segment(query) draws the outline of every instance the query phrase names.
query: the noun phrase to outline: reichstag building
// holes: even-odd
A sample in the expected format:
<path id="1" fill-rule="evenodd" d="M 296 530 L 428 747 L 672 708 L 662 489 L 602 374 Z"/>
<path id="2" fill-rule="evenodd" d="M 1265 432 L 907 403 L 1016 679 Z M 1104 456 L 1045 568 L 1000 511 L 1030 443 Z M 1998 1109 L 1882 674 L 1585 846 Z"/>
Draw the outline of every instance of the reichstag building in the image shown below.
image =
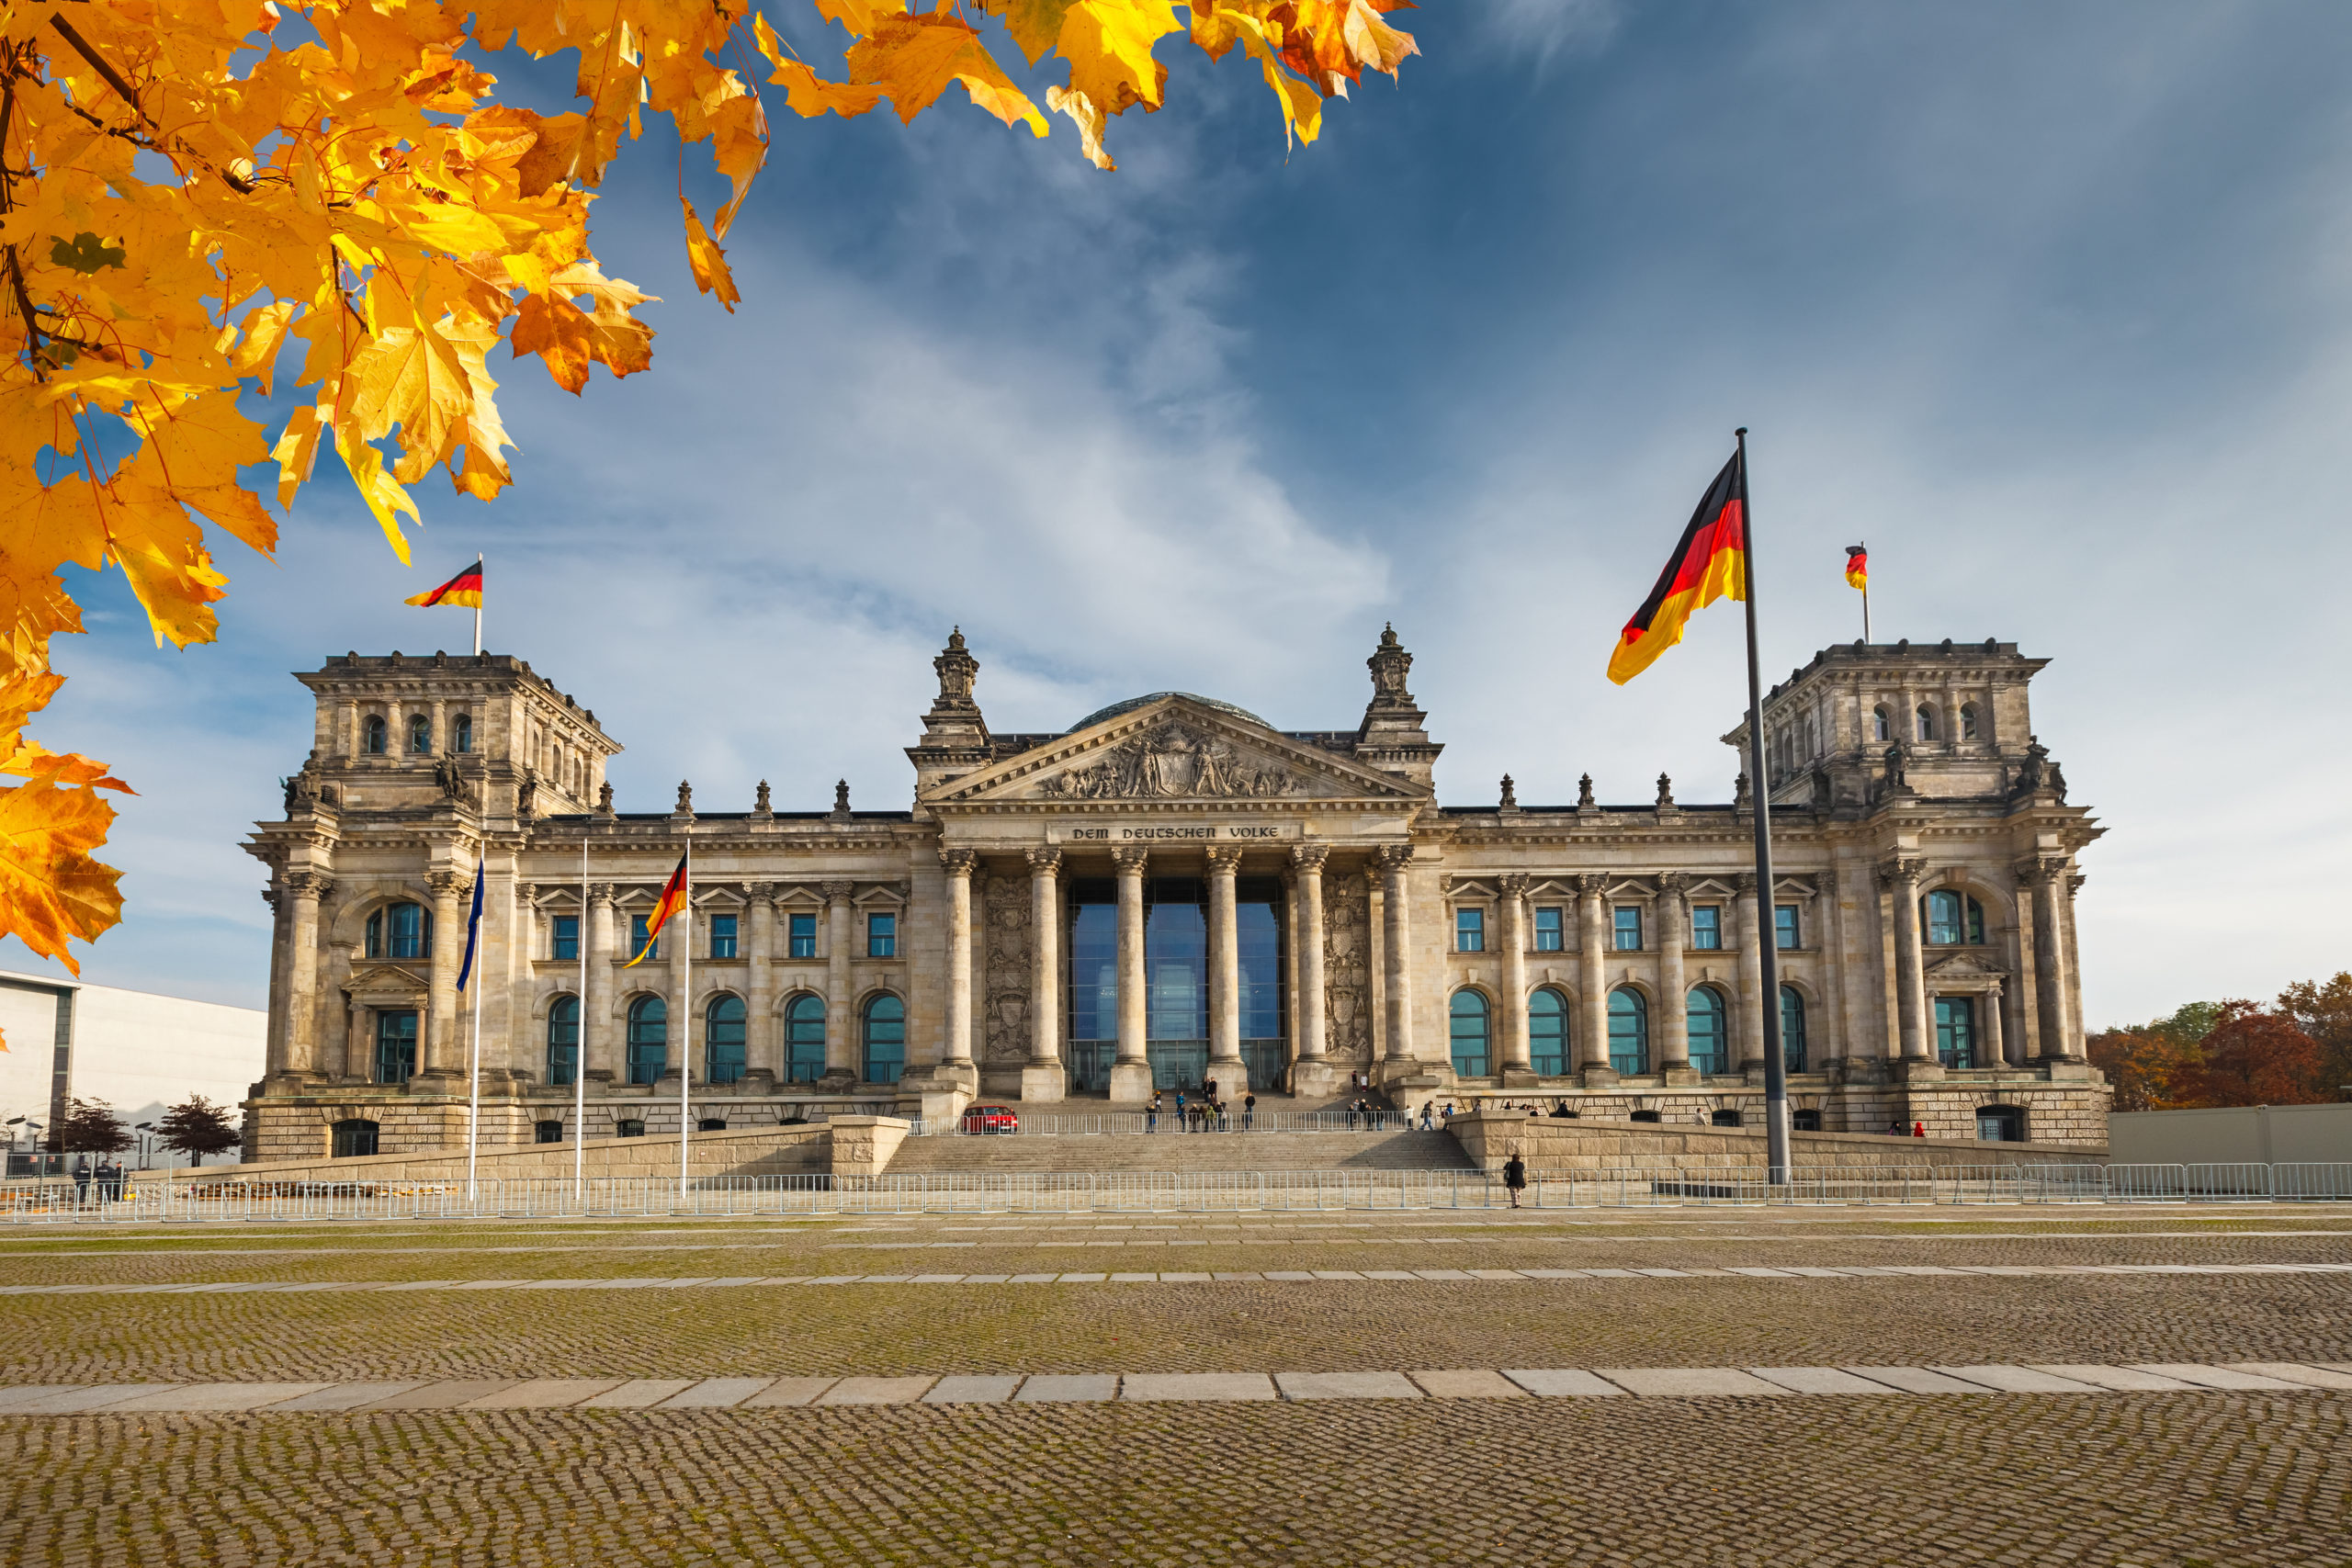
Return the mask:
<path id="1" fill-rule="evenodd" d="M 1441 804 L 1433 775 L 1441 750 L 1408 685 L 1413 658 L 1388 630 L 1369 657 L 1370 702 L 1352 728 L 1288 732 L 1226 702 L 1167 692 L 1103 707 L 1058 734 L 992 730 L 977 696 L 979 664 L 958 633 L 934 660 L 939 690 L 912 747 L 907 809 L 777 811 L 768 797 L 623 813 L 604 776 L 619 747 L 592 712 L 510 655 L 345 656 L 299 676 L 317 699 L 311 751 L 247 847 L 269 866 L 274 922 L 268 1073 L 249 1103 L 249 1159 L 410 1152 L 464 1141 L 473 1000 L 480 999 L 487 1143 L 676 1133 L 682 1071 L 701 1125 L 759 1125 L 842 1107 L 944 1117 L 976 1096 L 1035 1106 L 1128 1105 L 1208 1079 L 1319 1104 L 1373 1084 L 1401 1103 L 1502 1096 L 1606 1120 L 1736 1124 L 1761 1117 L 1764 1008 L 1779 1008 L 1799 1128 L 2103 1144 L 2108 1088 L 2085 1058 L 2074 919 L 2078 853 L 2101 833 L 2032 733 L 2028 686 L 2044 664 L 2004 642 L 1833 646 L 1792 674 L 1766 701 L 1778 885 L 1755 886 L 1747 780 L 1730 801 L 1681 802 L 1667 779 L 1641 804 L 1520 805 L 1508 777 L 1487 804 Z M 691 840 L 693 907 L 631 967 L 656 897 Z M 481 980 L 457 984 L 477 858 L 486 866 Z M 1779 995 L 1761 994 L 1763 942 L 1779 949 Z M 586 1126 L 574 1128 L 575 1075 L 585 1075 Z"/>

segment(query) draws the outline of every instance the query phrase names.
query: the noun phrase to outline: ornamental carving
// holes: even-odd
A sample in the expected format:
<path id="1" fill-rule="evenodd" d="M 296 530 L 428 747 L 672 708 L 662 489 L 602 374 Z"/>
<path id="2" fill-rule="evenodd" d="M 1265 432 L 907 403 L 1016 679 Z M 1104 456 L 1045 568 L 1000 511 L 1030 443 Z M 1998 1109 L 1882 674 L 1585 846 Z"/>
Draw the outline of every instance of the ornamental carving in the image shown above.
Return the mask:
<path id="1" fill-rule="evenodd" d="M 1361 1065 L 1371 1062 L 1370 929 L 1369 886 L 1363 879 L 1340 877 L 1327 881 L 1323 909 L 1325 1003 L 1329 1060 Z"/>
<path id="2" fill-rule="evenodd" d="M 1043 782 L 1041 789 L 1048 797 L 1065 799 L 1205 798 L 1273 798 L 1304 793 L 1304 781 L 1285 768 L 1245 758 L 1221 739 L 1171 719 L 1105 751 L 1091 765 L 1073 769 Z"/>
<path id="3" fill-rule="evenodd" d="M 1000 877 L 988 880 L 983 899 L 983 918 L 986 939 L 983 1063 L 1015 1066 L 1028 1061 L 1031 1045 L 1030 1009 L 1032 912 L 1030 888 L 1023 879 Z"/>

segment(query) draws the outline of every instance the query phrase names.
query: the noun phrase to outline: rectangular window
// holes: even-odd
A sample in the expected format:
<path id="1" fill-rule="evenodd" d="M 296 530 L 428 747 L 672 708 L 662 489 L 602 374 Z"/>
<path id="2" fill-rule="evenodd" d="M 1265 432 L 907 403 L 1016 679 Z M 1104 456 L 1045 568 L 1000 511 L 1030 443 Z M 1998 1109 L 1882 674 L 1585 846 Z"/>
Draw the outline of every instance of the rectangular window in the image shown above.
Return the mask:
<path id="1" fill-rule="evenodd" d="M 867 945 L 869 958 L 890 958 L 896 955 L 896 915 L 891 913 L 870 913 L 867 918 Z"/>
<path id="2" fill-rule="evenodd" d="M 1456 951 L 1465 953 L 1477 953 L 1484 951 L 1484 910 L 1476 908 L 1459 908 L 1456 913 Z"/>
<path id="3" fill-rule="evenodd" d="M 579 956 L 579 918 L 575 916 L 558 916 L 553 919 L 552 958 L 559 961 L 576 961 Z"/>
<path id="4" fill-rule="evenodd" d="M 1716 951 L 1722 948 L 1720 908 L 1715 906 L 1694 906 L 1691 910 L 1691 947 L 1697 950 Z"/>
<path id="5" fill-rule="evenodd" d="M 817 917 L 813 914 L 791 914 L 788 919 L 788 957 L 797 959 L 812 959 L 817 956 Z"/>
<path id="6" fill-rule="evenodd" d="M 1535 911 L 1535 950 L 1541 952 L 1561 952 L 1564 947 L 1563 909 L 1555 907 L 1539 907 Z"/>
<path id="7" fill-rule="evenodd" d="M 413 1010 L 386 1010 L 376 1013 L 376 1054 L 374 1081 L 379 1084 L 402 1084 L 409 1081 L 415 1072 L 419 1014 Z"/>
<path id="8" fill-rule="evenodd" d="M 1616 907 L 1613 911 L 1614 949 L 1618 951 L 1639 951 L 1642 947 L 1642 914 L 1638 907 Z"/>
<path id="9" fill-rule="evenodd" d="M 393 959 L 415 959 L 429 956 L 430 943 L 430 921 L 423 907 L 413 903 L 402 903 L 391 907 L 390 954 Z"/>
<path id="10" fill-rule="evenodd" d="M 711 920 L 710 956 L 715 959 L 731 959 L 737 957 L 738 917 L 733 915 L 713 915 Z"/>
<path id="11" fill-rule="evenodd" d="M 1801 948 L 1798 908 L 1791 905 L 1778 905 L 1774 910 L 1776 946 L 1783 950 L 1792 950 Z"/>
<path id="12" fill-rule="evenodd" d="M 649 944 L 648 916 L 635 914 L 631 919 L 631 940 L 629 955 L 633 960 L 641 953 L 647 961 L 658 960 L 660 956 L 659 942 L 655 940 Z"/>

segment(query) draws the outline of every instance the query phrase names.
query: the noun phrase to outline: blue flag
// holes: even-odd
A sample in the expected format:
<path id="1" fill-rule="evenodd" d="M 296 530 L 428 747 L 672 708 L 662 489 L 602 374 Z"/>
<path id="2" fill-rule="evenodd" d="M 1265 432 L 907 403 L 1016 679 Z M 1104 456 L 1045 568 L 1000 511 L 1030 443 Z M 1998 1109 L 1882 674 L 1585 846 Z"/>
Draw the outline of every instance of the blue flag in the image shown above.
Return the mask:
<path id="1" fill-rule="evenodd" d="M 478 855 L 477 872 L 474 879 L 470 910 L 469 918 L 467 945 L 456 987 L 461 992 L 466 988 L 477 951 L 484 893 L 483 863 Z"/>

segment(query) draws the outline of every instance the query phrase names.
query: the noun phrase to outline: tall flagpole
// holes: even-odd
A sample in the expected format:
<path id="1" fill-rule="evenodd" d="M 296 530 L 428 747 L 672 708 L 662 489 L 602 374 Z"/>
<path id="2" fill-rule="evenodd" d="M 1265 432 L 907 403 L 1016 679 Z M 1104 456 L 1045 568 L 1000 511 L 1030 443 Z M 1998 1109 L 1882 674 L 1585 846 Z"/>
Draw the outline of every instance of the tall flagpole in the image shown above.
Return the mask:
<path id="1" fill-rule="evenodd" d="M 692 920 L 692 896 L 691 840 L 689 829 L 684 855 L 684 882 L 681 912 L 684 917 L 680 1037 L 681 1127 L 679 1195 L 680 1208 L 684 1205 L 688 1184 L 691 1122 L 689 1117 L 692 1038 L 691 978 L 692 947 L 695 934 Z"/>
<path id="2" fill-rule="evenodd" d="M 584 1102 L 585 1043 L 588 1021 L 590 941 L 590 888 L 588 877 L 590 820 L 582 815 L 582 876 L 576 944 L 580 965 L 574 1067 L 575 1102 L 573 1138 L 575 1148 L 575 1196 L 584 1213 Z"/>
<path id="3" fill-rule="evenodd" d="M 1747 428 L 1737 429 L 1743 531 L 1747 649 L 1749 693 L 1749 766 L 1754 804 L 1756 874 L 1758 886 L 1759 930 L 1749 936 L 1760 948 L 1768 1151 L 1768 1184 L 1784 1188 L 1790 1180 L 1790 1129 L 1778 976 L 1776 886 L 1770 850 L 1770 784 L 1761 715 L 1761 684 L 1757 625 L 1756 540 L 1746 446 Z"/>
<path id="4" fill-rule="evenodd" d="M 1864 641 L 1867 645 L 1871 639 L 1869 601 L 1869 579 L 1867 544 L 1866 539 L 1861 542 L 1864 549 L 1865 570 L 1861 588 L 1862 604 L 1862 616 L 1864 624 Z"/>
<path id="5" fill-rule="evenodd" d="M 485 588 L 478 587 L 475 597 L 476 602 L 473 607 L 473 652 L 478 659 L 481 652 L 481 636 L 482 608 L 481 601 L 484 595 Z M 481 581 L 484 561 L 483 555 L 478 551 L 476 578 Z"/>

